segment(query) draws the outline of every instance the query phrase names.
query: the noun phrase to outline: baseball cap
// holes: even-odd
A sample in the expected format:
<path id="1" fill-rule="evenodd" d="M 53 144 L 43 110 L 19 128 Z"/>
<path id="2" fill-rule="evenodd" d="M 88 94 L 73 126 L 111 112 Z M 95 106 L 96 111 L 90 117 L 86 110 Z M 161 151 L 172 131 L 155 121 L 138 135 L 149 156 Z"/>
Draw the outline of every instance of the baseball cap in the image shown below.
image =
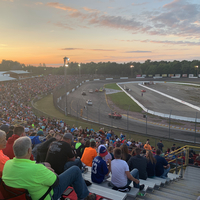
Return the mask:
<path id="1" fill-rule="evenodd" d="M 63 139 L 71 139 L 72 141 L 72 134 L 70 133 L 65 133 L 63 137 Z"/>
<path id="2" fill-rule="evenodd" d="M 104 145 L 100 145 L 98 148 L 98 152 L 101 157 L 103 157 L 107 155 L 108 153 L 106 147 Z"/>

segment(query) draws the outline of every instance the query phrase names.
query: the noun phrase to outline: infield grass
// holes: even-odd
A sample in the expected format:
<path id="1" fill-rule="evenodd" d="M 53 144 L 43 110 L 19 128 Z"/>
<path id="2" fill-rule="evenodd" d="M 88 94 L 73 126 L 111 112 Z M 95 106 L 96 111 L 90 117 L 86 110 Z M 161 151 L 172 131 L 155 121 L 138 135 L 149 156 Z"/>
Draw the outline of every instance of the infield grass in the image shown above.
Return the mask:
<path id="1" fill-rule="evenodd" d="M 105 88 L 117 90 L 121 90 L 120 86 L 119 88 L 118 85 L 115 83 L 110 83 L 112 84 L 107 84 L 106 83 Z"/>

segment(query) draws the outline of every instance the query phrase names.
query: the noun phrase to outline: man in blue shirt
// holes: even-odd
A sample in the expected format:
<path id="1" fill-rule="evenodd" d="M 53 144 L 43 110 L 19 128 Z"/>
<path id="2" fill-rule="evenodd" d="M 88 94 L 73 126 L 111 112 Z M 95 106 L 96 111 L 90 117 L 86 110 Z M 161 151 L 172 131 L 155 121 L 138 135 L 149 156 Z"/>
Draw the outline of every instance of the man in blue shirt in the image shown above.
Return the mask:
<path id="1" fill-rule="evenodd" d="M 170 166 L 166 160 L 166 159 L 160 156 L 161 152 L 161 151 L 162 150 L 158 149 L 157 148 L 155 158 L 157 162 L 156 161 L 155 173 L 156 171 L 156 176 L 163 178 L 166 178 L 168 173 L 170 169 Z"/>
<path id="2" fill-rule="evenodd" d="M 106 174 L 107 176 L 110 172 L 111 166 L 111 160 L 108 160 L 108 162 L 109 166 L 107 168 L 107 164 L 103 159 L 108 153 L 106 147 L 104 145 L 100 145 L 100 147 L 98 149 L 99 156 L 95 157 L 93 161 L 92 166 L 91 178 L 93 182 L 98 183 L 102 183 L 104 180 Z"/>

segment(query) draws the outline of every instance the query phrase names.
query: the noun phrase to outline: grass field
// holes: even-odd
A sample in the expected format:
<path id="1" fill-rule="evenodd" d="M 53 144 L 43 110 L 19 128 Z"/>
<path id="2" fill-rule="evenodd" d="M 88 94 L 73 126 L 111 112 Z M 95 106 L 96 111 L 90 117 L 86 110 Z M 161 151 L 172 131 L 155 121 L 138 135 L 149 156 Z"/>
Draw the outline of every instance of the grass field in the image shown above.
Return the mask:
<path id="1" fill-rule="evenodd" d="M 120 93 L 109 94 L 108 93 L 107 98 L 112 101 L 115 105 L 121 109 L 126 110 L 130 109 L 128 110 L 130 111 L 137 112 L 141 112 L 142 110 L 132 99 L 123 92 L 118 92 Z M 118 90 L 122 90 L 121 89 L 116 83 L 112 83 L 110 84 L 106 84 L 105 87 L 106 88 Z"/>
<path id="2" fill-rule="evenodd" d="M 110 83 L 112 84 L 107 84 L 106 83 L 105 88 L 117 90 L 121 90 L 120 86 L 119 88 L 118 85 L 115 83 Z"/>
<path id="3" fill-rule="evenodd" d="M 115 134 L 119 136 L 121 132 L 121 130 L 114 129 L 110 127 L 106 127 L 102 125 L 100 125 L 93 123 L 89 123 L 77 118 L 69 116 L 67 117 L 63 114 L 61 113 L 57 110 L 56 109 L 53 104 L 53 99 L 52 95 L 47 95 L 49 96 L 45 97 L 37 102 L 36 101 L 35 107 L 39 110 L 46 113 L 46 115 L 59 119 L 61 119 L 66 120 L 69 125 L 72 126 L 73 124 L 77 127 L 82 126 L 83 128 L 88 127 L 88 128 L 92 128 L 96 131 L 97 131 L 101 128 L 104 127 L 104 130 L 108 131 L 111 129 L 113 129 L 115 133 Z M 150 139 L 150 143 L 153 147 L 154 146 L 159 142 L 159 139 L 157 139 L 151 136 L 146 136 L 142 135 L 139 133 L 132 133 L 124 131 L 123 130 L 123 134 L 126 134 L 127 138 L 132 139 L 136 141 L 140 140 L 141 142 L 145 143 L 148 137 L 149 141 Z M 173 143 L 176 143 L 176 146 L 184 146 L 184 143 L 178 142 L 177 141 L 175 142 L 172 140 L 163 139 L 164 149 L 165 150 L 171 147 Z"/>
<path id="4" fill-rule="evenodd" d="M 109 94 L 108 93 L 107 98 L 112 101 L 115 105 L 121 109 L 126 110 L 130 109 L 129 110 L 129 111 L 138 112 L 142 112 L 142 109 L 128 96 L 123 92 L 118 92 L 120 93 Z"/>

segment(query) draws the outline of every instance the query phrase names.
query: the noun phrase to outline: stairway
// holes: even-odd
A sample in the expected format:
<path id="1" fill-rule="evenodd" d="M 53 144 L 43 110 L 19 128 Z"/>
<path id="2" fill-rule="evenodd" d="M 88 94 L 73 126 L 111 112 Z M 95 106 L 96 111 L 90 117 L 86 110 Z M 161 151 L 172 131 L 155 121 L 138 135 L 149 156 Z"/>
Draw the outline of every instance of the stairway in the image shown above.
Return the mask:
<path id="1" fill-rule="evenodd" d="M 147 191 L 145 196 L 141 197 L 137 196 L 136 199 L 141 200 L 139 199 L 152 200 L 196 200 L 199 195 L 200 197 L 200 168 L 199 168 L 188 166 L 185 171 L 184 176 L 182 179 L 178 178 L 176 178 L 165 184 L 163 184 L 158 188 L 160 189 L 149 190 Z M 126 200 L 131 200 L 131 198 L 127 197 Z"/>

